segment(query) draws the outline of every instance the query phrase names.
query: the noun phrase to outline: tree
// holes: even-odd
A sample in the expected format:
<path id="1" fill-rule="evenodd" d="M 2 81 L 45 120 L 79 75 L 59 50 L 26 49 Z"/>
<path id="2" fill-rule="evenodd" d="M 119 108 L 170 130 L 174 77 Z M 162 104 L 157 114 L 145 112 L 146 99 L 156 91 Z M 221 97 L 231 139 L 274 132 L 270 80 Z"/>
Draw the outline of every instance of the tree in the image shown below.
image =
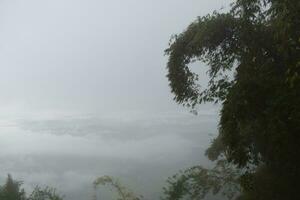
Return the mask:
<path id="1" fill-rule="evenodd" d="M 125 187 L 117 180 L 112 177 L 108 176 L 103 176 L 96 179 L 93 184 L 94 185 L 94 189 L 96 192 L 97 186 L 101 185 L 105 185 L 110 184 L 116 191 L 119 196 L 118 200 L 140 200 L 144 197 L 140 196 L 135 195 L 132 191 L 131 191 Z M 97 200 L 97 196 L 95 194 L 94 199 Z"/>
<path id="2" fill-rule="evenodd" d="M 224 156 L 228 162 L 243 170 L 240 176 L 240 184 L 242 188 L 242 194 L 240 199 L 299 199 L 300 179 L 300 91 L 300 0 L 236 0 L 228 13 L 221 13 L 217 12 L 197 19 L 182 33 L 173 37 L 166 52 L 169 58 L 167 66 L 169 83 L 176 102 L 194 108 L 200 103 L 213 102 L 219 102 L 222 106 L 220 115 L 219 134 L 205 154 L 212 160 L 217 160 Z M 189 64 L 196 61 L 205 62 L 209 67 L 208 74 L 210 78 L 207 88 L 202 90 L 198 83 L 199 75 L 191 71 Z M 234 73 L 233 79 L 229 77 L 228 73 Z"/>
<path id="3" fill-rule="evenodd" d="M 32 192 L 28 198 L 26 195 L 25 190 L 20 187 L 24 183 L 20 181 L 13 180 L 12 176 L 9 174 L 6 180 L 6 183 L 2 186 L 0 186 L 0 200 L 63 200 L 63 197 L 57 194 L 55 189 L 48 187 L 42 188 L 38 186 L 35 187 L 35 188 Z"/>
<path id="4" fill-rule="evenodd" d="M 164 190 L 164 196 L 163 200 L 196 199 L 203 199 L 209 194 L 216 194 L 221 193 L 225 197 L 230 200 L 236 198 L 240 194 L 239 177 L 240 173 L 239 170 L 233 170 L 232 166 L 225 160 L 220 160 L 213 169 L 207 169 L 200 166 L 195 166 L 188 169 L 180 172 L 171 177 L 167 179 L 168 186 L 163 188 Z"/>
<path id="5" fill-rule="evenodd" d="M 13 180 L 13 179 L 9 173 L 8 176 L 6 180 L 6 182 L 0 189 L 0 200 L 25 200 L 26 198 L 24 189 L 21 189 L 22 182 Z"/>
<path id="6" fill-rule="evenodd" d="M 29 200 L 63 200 L 63 196 L 61 196 L 58 194 L 57 194 L 55 189 L 48 187 L 42 188 L 38 186 L 36 186 L 34 190 L 32 192 L 28 199 Z"/>

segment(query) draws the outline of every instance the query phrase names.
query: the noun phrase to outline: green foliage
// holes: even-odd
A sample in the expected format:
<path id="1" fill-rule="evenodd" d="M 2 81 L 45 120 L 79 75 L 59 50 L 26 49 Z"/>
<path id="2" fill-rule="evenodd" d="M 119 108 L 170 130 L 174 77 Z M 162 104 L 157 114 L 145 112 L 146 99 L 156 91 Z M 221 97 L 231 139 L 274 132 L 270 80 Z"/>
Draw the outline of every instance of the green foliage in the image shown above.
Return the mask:
<path id="1" fill-rule="evenodd" d="M 48 187 L 42 188 L 38 186 L 36 186 L 34 190 L 32 192 L 28 199 L 29 200 L 63 200 L 63 197 L 57 194 L 55 189 Z"/>
<path id="2" fill-rule="evenodd" d="M 215 13 L 197 19 L 182 33 L 173 37 L 166 53 L 169 57 L 167 67 L 170 86 L 177 102 L 189 106 L 193 107 L 202 102 L 222 102 L 222 109 L 220 115 L 219 134 L 206 153 L 210 159 L 215 160 L 225 156 L 226 160 L 244 171 L 240 178 L 243 195 L 239 198 L 250 199 L 299 199 L 300 159 L 300 124 L 300 16 L 300 0 L 236 0 L 229 13 Z M 207 89 L 202 90 L 198 84 L 199 76 L 189 69 L 189 63 L 199 60 L 209 65 L 208 74 L 210 78 Z M 230 79 L 227 74 L 234 73 L 234 77 Z"/>
<path id="3" fill-rule="evenodd" d="M 21 188 L 22 184 L 22 182 L 14 180 L 13 179 L 9 174 L 6 180 L 6 183 L 2 186 L 0 188 L 0 200 L 63 200 L 63 197 L 57 194 L 55 189 L 49 187 L 43 188 L 36 186 L 35 188 L 29 196 L 30 197 L 26 197 L 24 189 Z"/>
<path id="4" fill-rule="evenodd" d="M 25 200 L 26 198 L 24 189 L 21 189 L 22 182 L 13 180 L 10 174 L 9 174 L 6 180 L 6 182 L 0 189 L 0 200 Z"/>
<path id="5" fill-rule="evenodd" d="M 171 177 L 167 180 L 168 186 L 164 188 L 164 196 L 163 200 L 171 200 L 187 199 L 196 200 L 203 199 L 209 194 L 216 194 L 221 193 L 228 199 L 232 199 L 238 196 L 240 191 L 239 182 L 239 178 L 240 172 L 227 162 L 224 160 L 220 160 L 213 169 L 207 169 L 200 166 L 196 166 L 188 169 L 175 175 Z"/>
<path id="6" fill-rule="evenodd" d="M 93 184 L 96 191 L 97 187 L 97 186 L 102 185 L 108 185 L 108 184 L 112 186 L 116 191 L 118 193 L 119 197 L 117 200 L 140 200 L 144 197 L 140 196 L 135 195 L 132 191 L 131 191 L 127 188 L 123 186 L 120 182 L 112 177 L 108 176 L 103 176 L 96 179 Z M 96 194 L 95 196 L 95 200 L 97 200 Z"/>

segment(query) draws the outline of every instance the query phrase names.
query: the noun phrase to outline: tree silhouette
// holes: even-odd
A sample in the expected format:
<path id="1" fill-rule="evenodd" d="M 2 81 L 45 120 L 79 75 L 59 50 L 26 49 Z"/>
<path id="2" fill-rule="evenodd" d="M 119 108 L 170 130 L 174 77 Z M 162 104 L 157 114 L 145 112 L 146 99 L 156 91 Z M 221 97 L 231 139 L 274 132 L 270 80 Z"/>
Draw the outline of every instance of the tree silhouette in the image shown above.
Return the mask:
<path id="1" fill-rule="evenodd" d="M 212 160 L 217 160 L 223 157 L 230 163 L 241 169 L 240 184 L 242 188 L 242 199 L 299 199 L 300 177 L 300 88 L 300 0 L 235 0 L 229 12 L 225 13 L 214 12 L 213 14 L 197 18 L 183 33 L 173 36 L 166 53 L 169 57 L 167 65 L 169 83 L 176 102 L 194 108 L 200 103 L 211 102 L 220 102 L 222 106 L 220 115 L 219 134 L 205 154 Z M 205 62 L 209 67 L 208 74 L 210 78 L 207 89 L 202 89 L 198 83 L 199 75 L 195 73 L 189 68 L 189 64 L 196 61 Z M 227 74 L 234 73 L 232 78 Z"/>
<path id="2" fill-rule="evenodd" d="M 97 186 L 104 185 L 111 185 L 116 191 L 119 197 L 118 200 L 141 200 L 142 198 L 142 196 L 137 196 L 131 191 L 127 188 L 122 185 L 121 184 L 120 182 L 112 177 L 108 176 L 103 176 L 96 179 L 93 184 L 94 186 L 94 188 L 95 192 L 97 188 Z M 95 193 L 94 198 L 96 200 L 97 200 L 96 191 Z"/>

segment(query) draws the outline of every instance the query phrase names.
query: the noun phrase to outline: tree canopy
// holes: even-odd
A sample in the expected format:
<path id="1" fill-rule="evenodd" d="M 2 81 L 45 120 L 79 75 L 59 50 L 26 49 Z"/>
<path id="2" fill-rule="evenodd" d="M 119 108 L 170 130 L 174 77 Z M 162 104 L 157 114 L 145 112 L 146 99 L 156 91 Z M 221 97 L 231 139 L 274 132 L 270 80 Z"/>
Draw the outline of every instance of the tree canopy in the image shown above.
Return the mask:
<path id="1" fill-rule="evenodd" d="M 300 0 L 236 0 L 232 5 L 231 10 L 226 13 L 215 12 L 207 16 L 199 17 L 187 27 L 183 33 L 172 37 L 169 48 L 165 51 L 169 58 L 167 65 L 169 83 L 176 102 L 193 108 L 198 104 L 208 102 L 219 102 L 223 106 L 220 113 L 219 134 L 205 154 L 212 160 L 217 160 L 223 157 L 230 163 L 235 165 L 237 169 L 243 169 L 239 179 L 242 190 L 240 198 L 247 199 L 299 199 L 300 182 L 300 78 Z M 202 89 L 198 83 L 199 76 L 190 69 L 189 64 L 196 61 L 201 61 L 209 66 L 208 74 L 210 78 L 207 88 Z M 234 76 L 230 77 L 231 72 Z"/>
<path id="2" fill-rule="evenodd" d="M 119 197 L 118 196 L 118 200 L 140 200 L 144 198 L 142 196 L 138 196 L 135 194 L 130 190 L 124 186 L 116 179 L 110 176 L 105 175 L 105 176 L 98 177 L 93 183 L 95 192 L 97 188 L 97 186 L 104 185 L 109 185 L 113 187 L 117 193 Z M 97 196 L 96 193 L 95 193 L 94 198 L 94 200 L 97 200 Z"/>
<path id="3" fill-rule="evenodd" d="M 21 189 L 22 182 L 13 180 L 12 176 L 9 174 L 7 177 L 5 184 L 0 188 L 0 200 L 26 200 L 25 192 L 24 189 Z"/>
<path id="4" fill-rule="evenodd" d="M 195 166 L 188 169 L 180 172 L 171 177 L 167 179 L 168 186 L 163 188 L 165 196 L 164 195 L 163 200 L 167 200 L 190 199 L 201 199 L 205 198 L 209 194 L 213 194 L 215 195 L 221 193 L 225 197 L 230 200 L 236 198 L 240 193 L 239 178 L 240 174 L 240 170 L 233 170 L 231 165 L 225 160 L 220 160 L 213 169 L 207 169 L 203 167 L 199 166 Z"/>
<path id="5" fill-rule="evenodd" d="M 63 197 L 57 194 L 55 189 L 48 187 L 42 188 L 38 186 L 36 186 L 29 196 L 26 195 L 25 190 L 21 187 L 23 183 L 22 181 L 18 181 L 13 179 L 11 175 L 8 175 L 8 176 L 4 185 L 0 187 L 0 200 L 63 200 Z"/>

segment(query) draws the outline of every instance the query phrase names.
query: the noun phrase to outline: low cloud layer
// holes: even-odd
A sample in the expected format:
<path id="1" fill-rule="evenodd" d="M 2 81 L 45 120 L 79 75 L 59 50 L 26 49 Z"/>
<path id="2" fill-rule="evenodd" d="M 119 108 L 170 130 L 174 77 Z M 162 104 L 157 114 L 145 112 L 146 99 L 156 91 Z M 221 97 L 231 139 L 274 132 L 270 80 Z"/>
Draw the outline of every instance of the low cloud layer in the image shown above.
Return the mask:
<path id="1" fill-rule="evenodd" d="M 217 130 L 218 112 L 217 106 L 205 105 L 199 108 L 199 115 L 195 116 L 175 103 L 168 84 L 166 66 L 167 58 L 164 53 L 171 35 L 182 32 L 198 15 L 206 15 L 216 9 L 227 8 L 231 0 L 125 0 L 53 0 L 49 1 L 35 0 L 0 0 L 0 7 L 0 156 L 0 183 L 4 182 L 7 173 L 11 173 L 15 178 L 23 180 L 29 190 L 36 184 L 53 186 L 66 195 L 66 200 L 77 200 L 90 199 L 92 182 L 97 176 L 110 175 L 118 177 L 137 192 L 144 195 L 149 199 L 158 199 L 163 184 L 166 178 L 181 169 L 197 164 L 210 165 L 205 157 L 204 152 Z M 194 63 L 193 70 L 200 73 L 200 85 L 207 83 L 206 68 L 203 63 Z M 107 189 L 100 189 L 101 196 L 107 193 Z M 107 194 L 103 199 L 110 200 Z"/>
<path id="2" fill-rule="evenodd" d="M 58 188 L 62 188 L 68 199 L 84 199 L 91 191 L 91 183 L 96 177 L 108 174 L 119 177 L 141 193 L 152 198 L 158 196 L 166 178 L 181 169 L 199 163 L 209 165 L 203 154 L 211 139 L 216 131 L 216 111 L 196 116 L 189 113 L 162 113 L 149 115 L 137 114 L 131 118 L 113 117 L 105 118 L 96 116 L 38 120 L 17 120 L 13 122 L 2 122 L 0 137 L 0 144 L 2 148 L 0 155 L 1 166 L 0 171 L 3 181 L 5 173 L 11 173 L 18 178 L 26 181 L 26 187 L 30 188 L 37 184 L 47 184 Z"/>

